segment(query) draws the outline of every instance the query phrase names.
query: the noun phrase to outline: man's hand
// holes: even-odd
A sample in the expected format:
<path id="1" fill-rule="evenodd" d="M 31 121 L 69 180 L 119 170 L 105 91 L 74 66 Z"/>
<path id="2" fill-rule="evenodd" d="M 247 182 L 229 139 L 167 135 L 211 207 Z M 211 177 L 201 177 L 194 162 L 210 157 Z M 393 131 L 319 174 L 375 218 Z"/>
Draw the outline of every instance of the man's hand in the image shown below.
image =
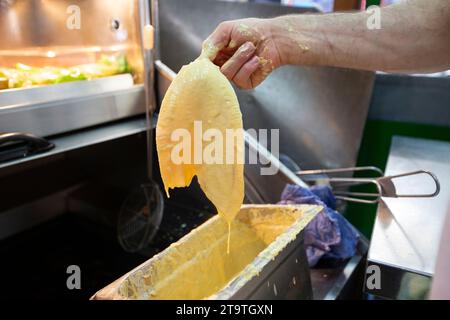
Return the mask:
<path id="1" fill-rule="evenodd" d="M 206 54 L 216 65 L 220 66 L 222 72 L 229 80 L 234 82 L 239 87 L 245 89 L 252 89 L 261 83 L 270 73 L 274 69 L 278 67 L 282 64 L 282 57 L 280 56 L 274 36 L 274 25 L 271 19 L 260 19 L 251 18 L 239 20 L 222 22 L 216 29 L 205 41 L 203 45 L 203 54 Z"/>
<path id="2" fill-rule="evenodd" d="M 254 88 L 264 80 L 273 69 L 286 64 L 316 66 L 329 66 L 358 69 L 408 73 L 444 71 L 450 69 L 450 0 L 410 0 L 382 8 L 380 12 L 380 29 L 372 29 L 367 26 L 367 21 L 371 16 L 369 12 L 307 15 L 303 14 L 285 16 L 269 19 L 247 19 L 223 22 L 217 28 L 204 42 L 202 54 L 207 56 L 219 66 L 228 79 L 240 87 L 246 89 Z"/>

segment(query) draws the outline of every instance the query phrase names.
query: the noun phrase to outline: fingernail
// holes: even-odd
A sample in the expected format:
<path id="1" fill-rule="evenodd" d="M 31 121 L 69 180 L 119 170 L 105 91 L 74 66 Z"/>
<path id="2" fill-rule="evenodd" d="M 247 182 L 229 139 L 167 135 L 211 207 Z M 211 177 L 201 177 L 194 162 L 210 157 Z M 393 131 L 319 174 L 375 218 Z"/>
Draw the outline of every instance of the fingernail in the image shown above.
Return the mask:
<path id="1" fill-rule="evenodd" d="M 247 42 L 242 46 L 242 50 L 245 51 L 253 51 L 255 48 L 253 44 L 254 43 L 248 42 Z"/>
<path id="2" fill-rule="evenodd" d="M 246 42 L 247 47 L 250 48 L 254 49 L 255 47 L 255 45 L 251 42 Z"/>
<path id="3" fill-rule="evenodd" d="M 259 64 L 259 58 L 258 56 L 254 56 L 250 61 L 251 64 L 254 65 Z"/>

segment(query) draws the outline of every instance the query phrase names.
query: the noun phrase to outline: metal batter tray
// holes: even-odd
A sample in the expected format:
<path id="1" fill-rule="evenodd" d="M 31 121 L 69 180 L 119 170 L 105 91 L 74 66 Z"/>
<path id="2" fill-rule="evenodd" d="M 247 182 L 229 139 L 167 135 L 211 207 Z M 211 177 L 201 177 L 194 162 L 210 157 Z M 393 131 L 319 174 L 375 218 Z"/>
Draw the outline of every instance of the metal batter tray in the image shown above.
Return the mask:
<path id="1" fill-rule="evenodd" d="M 266 210 L 301 210 L 303 216 L 291 225 L 263 250 L 221 289 L 207 298 L 210 299 L 313 299 L 309 269 L 303 243 L 304 239 L 303 232 L 304 228 L 322 208 L 318 206 L 304 205 L 280 206 L 274 205 L 244 205 L 240 214 L 247 209 Z M 215 216 L 171 246 L 106 287 L 96 293 L 92 298 L 96 300 L 119 299 L 149 299 L 153 290 L 149 276 L 154 271 L 157 262 L 166 257 L 171 257 L 174 250 L 181 252 L 186 252 L 183 246 L 190 241 L 195 241 L 203 233 L 214 224 L 220 223 L 220 217 Z M 204 243 L 203 246 L 208 247 L 211 243 Z M 175 263 L 177 268 L 183 267 Z M 187 253 L 195 255 L 197 253 Z"/>

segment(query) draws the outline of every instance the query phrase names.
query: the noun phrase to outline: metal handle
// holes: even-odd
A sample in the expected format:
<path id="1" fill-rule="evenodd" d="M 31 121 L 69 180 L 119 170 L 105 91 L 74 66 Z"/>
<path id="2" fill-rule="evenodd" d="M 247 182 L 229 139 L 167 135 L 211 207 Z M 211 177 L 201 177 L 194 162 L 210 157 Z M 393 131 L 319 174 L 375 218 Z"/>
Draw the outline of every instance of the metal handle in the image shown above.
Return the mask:
<path id="1" fill-rule="evenodd" d="M 377 192 L 375 193 L 355 192 L 334 190 L 334 194 L 337 199 L 353 202 L 362 203 L 373 204 L 378 203 L 383 195 L 383 190 L 382 186 L 377 179 L 367 178 L 330 178 L 330 183 L 338 182 L 339 183 L 345 183 L 340 185 L 346 186 L 357 185 L 372 184 L 376 186 Z M 365 198 L 374 198 L 372 199 L 363 199 Z"/>
<path id="2" fill-rule="evenodd" d="M 401 198 L 419 198 L 434 197 L 440 193 L 440 185 L 439 181 L 435 175 L 428 171 L 422 170 L 391 176 L 383 177 L 383 173 L 379 168 L 371 166 L 365 167 L 355 167 L 332 169 L 306 170 L 295 172 L 305 181 L 317 181 L 322 180 L 326 181 L 335 188 L 369 184 L 375 185 L 377 192 L 373 193 L 357 192 L 334 190 L 336 198 L 348 201 L 363 203 L 377 203 L 382 197 Z M 435 184 L 435 191 L 427 194 L 398 194 L 395 186 L 392 180 L 400 178 L 407 177 L 421 174 L 427 174 L 432 178 Z M 337 174 L 347 172 L 375 172 L 381 177 L 365 178 L 330 177 L 326 174 Z"/>
<path id="3" fill-rule="evenodd" d="M 29 133 L 17 132 L 13 132 L 11 133 L 0 133 L 0 147 L 4 147 L 4 150 L 0 149 L 0 162 L 10 161 L 11 160 L 24 157 L 44 152 L 54 148 L 54 144 L 42 138 L 33 135 Z M 20 143 L 25 143 L 25 145 L 21 145 Z"/>
<path id="4" fill-rule="evenodd" d="M 372 166 L 364 166 L 362 167 L 351 167 L 345 168 L 327 169 L 309 170 L 305 170 L 297 171 L 296 174 L 301 176 L 310 175 L 332 174 L 338 173 L 355 172 L 375 172 L 381 176 L 384 174 L 382 170 L 376 167 Z"/>
<path id="5" fill-rule="evenodd" d="M 415 198 L 424 198 L 433 197 L 437 196 L 440 192 L 440 185 L 439 181 L 435 175 L 431 172 L 423 170 L 419 170 L 417 171 L 385 177 L 377 179 L 382 188 L 382 196 L 389 197 L 394 197 L 398 198 L 402 197 Z M 425 174 L 431 177 L 435 184 L 435 191 L 431 193 L 427 194 L 398 194 L 392 180 L 400 178 L 413 176 L 415 175 L 419 175 L 421 174 Z"/>
<path id="6" fill-rule="evenodd" d="M 376 173 L 377 176 L 383 176 L 384 174 L 382 170 L 376 167 L 372 166 L 364 166 L 362 167 L 353 167 L 343 168 L 327 169 L 307 170 L 295 171 L 296 175 L 301 177 L 305 181 L 309 181 L 326 180 L 335 182 L 339 181 L 347 184 L 347 186 L 360 184 L 355 178 L 350 180 L 342 178 L 331 178 L 327 176 L 330 174 L 335 174 L 351 172 L 371 172 Z"/>
<path id="7" fill-rule="evenodd" d="M 336 198 L 348 201 L 364 203 L 377 203 L 382 197 L 399 198 L 423 198 L 434 197 L 438 195 L 440 191 L 440 183 L 436 176 L 431 172 L 423 170 L 415 171 L 397 175 L 378 178 L 374 179 L 366 178 L 330 178 L 329 182 L 358 182 L 354 184 L 374 184 L 377 189 L 377 193 L 350 192 L 346 191 L 335 191 Z M 432 178 L 435 184 L 435 191 L 427 194 L 398 194 L 393 181 L 395 179 L 412 176 L 420 174 L 427 174 Z M 374 199 L 362 199 L 356 197 L 374 197 Z"/>
<path id="8" fill-rule="evenodd" d="M 372 183 L 377 187 L 377 193 L 367 193 L 333 190 L 334 194 L 337 199 L 354 202 L 371 204 L 376 203 L 381 199 L 382 193 L 382 188 L 375 178 L 358 178 L 336 177 L 329 177 L 328 174 L 337 174 L 351 172 L 370 172 L 374 173 L 378 176 L 383 176 L 384 174 L 382 170 L 374 166 L 365 166 L 361 167 L 353 167 L 329 169 L 306 170 L 296 171 L 296 175 L 300 176 L 302 180 L 310 182 L 319 180 L 326 181 L 330 184 L 341 187 L 347 187 Z M 371 199 L 364 199 L 369 198 Z"/>

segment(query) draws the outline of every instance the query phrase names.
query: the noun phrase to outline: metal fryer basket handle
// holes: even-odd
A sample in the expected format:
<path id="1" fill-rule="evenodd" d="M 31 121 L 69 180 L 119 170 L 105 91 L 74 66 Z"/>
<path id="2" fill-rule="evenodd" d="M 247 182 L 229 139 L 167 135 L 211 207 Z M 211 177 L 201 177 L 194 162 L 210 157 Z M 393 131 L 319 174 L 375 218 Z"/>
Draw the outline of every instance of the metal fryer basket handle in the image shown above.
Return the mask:
<path id="1" fill-rule="evenodd" d="M 349 167 L 351 168 L 314 170 L 300 171 L 296 172 L 296 174 L 302 176 L 302 179 L 306 181 L 314 181 L 318 180 L 317 175 L 322 175 L 319 179 L 327 181 L 335 186 L 349 186 L 371 184 L 375 185 L 377 190 L 375 193 L 357 192 L 343 191 L 335 190 L 334 193 L 337 199 L 354 202 L 363 203 L 378 203 L 382 197 L 401 198 L 423 198 L 434 197 L 438 195 L 440 191 L 440 184 L 438 178 L 431 172 L 424 170 L 420 170 L 386 177 L 382 176 L 377 178 L 360 178 L 330 177 L 323 178 L 324 174 L 342 173 L 349 172 L 374 172 L 383 175 L 383 172 L 379 169 L 375 167 Z M 401 178 L 408 177 L 421 174 L 425 174 L 431 177 L 435 184 L 435 189 L 432 193 L 416 194 L 398 194 L 395 186 L 393 180 Z"/>

